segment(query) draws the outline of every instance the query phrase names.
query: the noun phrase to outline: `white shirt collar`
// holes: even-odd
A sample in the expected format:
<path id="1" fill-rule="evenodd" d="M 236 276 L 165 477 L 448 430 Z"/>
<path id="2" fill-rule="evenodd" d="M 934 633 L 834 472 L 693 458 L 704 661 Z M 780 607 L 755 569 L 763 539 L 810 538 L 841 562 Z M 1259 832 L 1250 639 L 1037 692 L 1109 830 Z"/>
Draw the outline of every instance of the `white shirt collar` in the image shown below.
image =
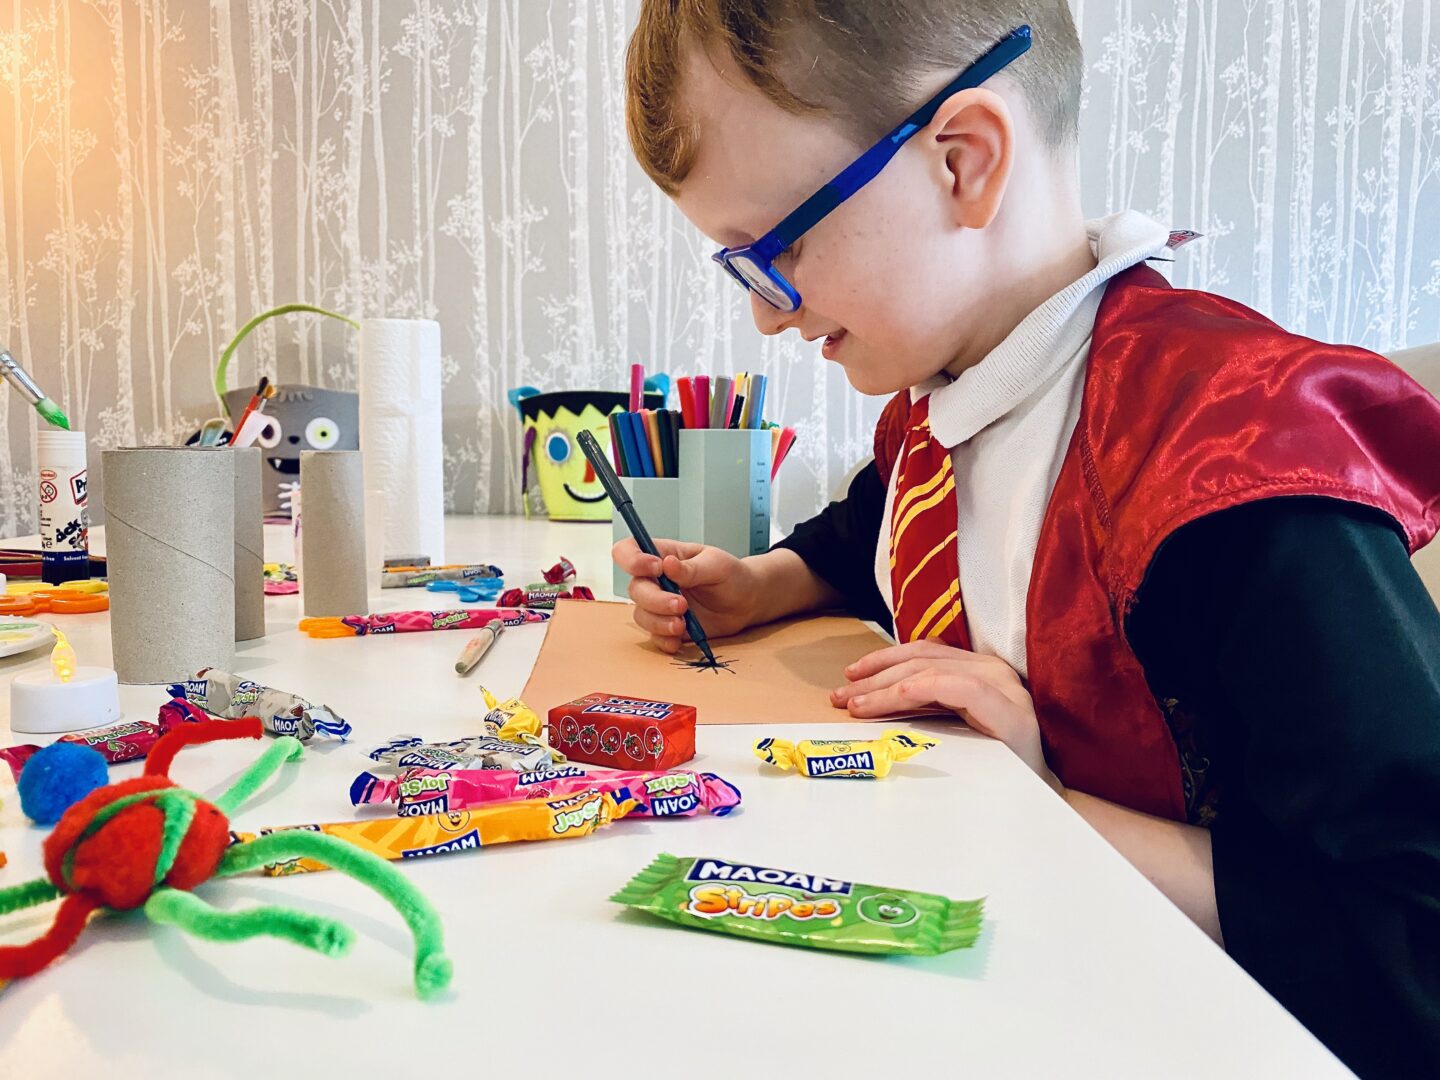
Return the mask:
<path id="1" fill-rule="evenodd" d="M 1090 336 L 1103 285 L 1117 274 L 1164 251 L 1170 236 L 1167 229 L 1139 212 L 1127 211 L 1085 223 L 1098 265 L 1035 309 L 992 351 L 953 381 L 940 374 L 912 388 L 912 401 L 930 393 L 931 430 L 942 445 L 951 448 L 965 442 L 1023 402 L 1061 369 Z"/>

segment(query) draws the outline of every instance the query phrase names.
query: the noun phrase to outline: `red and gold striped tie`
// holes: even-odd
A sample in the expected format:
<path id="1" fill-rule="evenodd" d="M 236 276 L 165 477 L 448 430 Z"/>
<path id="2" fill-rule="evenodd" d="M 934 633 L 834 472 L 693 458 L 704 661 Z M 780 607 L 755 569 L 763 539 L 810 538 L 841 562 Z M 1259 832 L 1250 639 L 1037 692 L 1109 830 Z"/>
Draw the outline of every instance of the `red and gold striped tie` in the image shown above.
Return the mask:
<path id="1" fill-rule="evenodd" d="M 900 465 L 891 520 L 890 561 L 895 633 L 899 643 L 932 638 L 958 648 L 972 648 L 963 610 L 959 579 L 955 483 L 950 454 L 931 434 L 928 395 L 912 405 Z"/>

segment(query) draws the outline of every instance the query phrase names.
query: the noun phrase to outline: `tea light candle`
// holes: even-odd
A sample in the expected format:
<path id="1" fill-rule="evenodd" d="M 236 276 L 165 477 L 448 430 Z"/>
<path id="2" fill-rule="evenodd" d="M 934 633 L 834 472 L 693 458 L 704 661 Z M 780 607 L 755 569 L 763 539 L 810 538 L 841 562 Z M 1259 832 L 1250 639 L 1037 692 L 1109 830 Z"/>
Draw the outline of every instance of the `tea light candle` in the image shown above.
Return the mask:
<path id="1" fill-rule="evenodd" d="M 77 666 L 75 652 L 62 632 L 55 628 L 56 643 L 51 655 L 51 673 L 21 673 L 12 680 L 10 699 L 11 712 L 10 725 L 14 732 L 32 734 L 56 734 L 109 725 L 120 718 L 117 673 L 109 668 Z"/>

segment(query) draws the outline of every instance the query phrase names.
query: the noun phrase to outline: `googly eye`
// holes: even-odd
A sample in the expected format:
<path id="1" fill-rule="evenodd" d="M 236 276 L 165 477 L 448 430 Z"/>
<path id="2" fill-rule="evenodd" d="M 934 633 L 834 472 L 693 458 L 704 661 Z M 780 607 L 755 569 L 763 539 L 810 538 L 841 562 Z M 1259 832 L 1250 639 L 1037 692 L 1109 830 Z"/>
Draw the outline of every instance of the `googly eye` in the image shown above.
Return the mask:
<path id="1" fill-rule="evenodd" d="M 339 432 L 338 425 L 332 420 L 326 417 L 316 417 L 307 424 L 305 431 L 306 440 L 312 448 L 319 450 L 327 450 L 333 448 L 339 440 Z"/>
<path id="2" fill-rule="evenodd" d="M 572 451 L 570 440 L 563 432 L 556 431 L 551 433 L 545 441 L 545 448 L 548 458 L 557 465 L 563 464 L 570 458 Z"/>
<path id="3" fill-rule="evenodd" d="M 272 418 L 267 418 L 255 440 L 257 445 L 267 449 L 273 448 L 279 444 L 283 434 L 281 426 L 278 421 Z"/>

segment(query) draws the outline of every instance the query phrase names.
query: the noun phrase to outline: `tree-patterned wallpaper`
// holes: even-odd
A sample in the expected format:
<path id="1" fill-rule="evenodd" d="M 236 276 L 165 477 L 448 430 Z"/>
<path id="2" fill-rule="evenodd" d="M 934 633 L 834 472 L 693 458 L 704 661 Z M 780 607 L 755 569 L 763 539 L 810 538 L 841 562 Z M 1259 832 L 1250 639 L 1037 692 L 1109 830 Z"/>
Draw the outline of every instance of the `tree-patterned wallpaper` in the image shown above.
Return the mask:
<path id="1" fill-rule="evenodd" d="M 0 342 L 8 345 L 100 446 L 176 440 L 215 412 L 209 377 L 219 349 L 252 313 L 295 299 L 353 314 L 434 317 L 444 327 L 446 496 L 455 511 L 502 512 L 519 508 L 518 421 L 504 401 L 510 387 L 620 387 L 631 360 L 668 372 L 760 370 L 772 375 L 772 413 L 801 435 L 779 489 L 780 520 L 787 525 L 815 510 L 866 448 L 879 403 L 858 397 L 810 345 L 756 334 L 743 298 L 707 261 L 709 248 L 632 164 L 624 134 L 621 63 L 636 0 L 0 0 Z M 1229 294 L 1312 336 L 1388 348 L 1440 339 L 1440 14 L 1429 0 L 1074 0 L 1089 63 L 1082 144 L 1087 209 L 1095 215 L 1129 205 L 1208 236 L 1180 253 L 1175 281 Z M 231 386 L 252 385 L 260 376 L 353 387 L 357 343 L 344 325 L 297 319 L 263 329 L 232 366 Z M 10 393 L 0 394 L 0 536 L 33 528 L 33 415 Z"/>

